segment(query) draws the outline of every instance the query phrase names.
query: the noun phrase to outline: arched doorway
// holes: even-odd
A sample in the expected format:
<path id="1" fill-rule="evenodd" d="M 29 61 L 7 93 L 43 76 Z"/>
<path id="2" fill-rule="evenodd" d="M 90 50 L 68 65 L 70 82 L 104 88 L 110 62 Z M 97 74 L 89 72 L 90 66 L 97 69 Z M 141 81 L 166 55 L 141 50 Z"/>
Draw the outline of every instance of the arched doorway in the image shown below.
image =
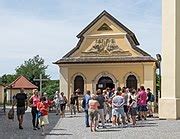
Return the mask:
<path id="1" fill-rule="evenodd" d="M 106 76 L 107 77 L 101 77 L 98 81 L 98 82 L 96 86 L 96 90 L 99 89 L 103 90 L 107 88 L 107 87 L 111 88 L 111 89 L 115 87 L 115 86 L 112 79 L 111 78 Z"/>
<path id="2" fill-rule="evenodd" d="M 74 82 L 74 91 L 77 91 L 75 90 L 80 89 L 80 94 L 83 94 L 84 90 L 84 80 L 82 76 L 79 75 L 75 77 Z"/>
<path id="3" fill-rule="evenodd" d="M 137 90 L 137 80 L 135 76 L 134 75 L 130 75 L 127 77 L 126 84 L 127 89 L 128 88 L 132 88 Z"/>

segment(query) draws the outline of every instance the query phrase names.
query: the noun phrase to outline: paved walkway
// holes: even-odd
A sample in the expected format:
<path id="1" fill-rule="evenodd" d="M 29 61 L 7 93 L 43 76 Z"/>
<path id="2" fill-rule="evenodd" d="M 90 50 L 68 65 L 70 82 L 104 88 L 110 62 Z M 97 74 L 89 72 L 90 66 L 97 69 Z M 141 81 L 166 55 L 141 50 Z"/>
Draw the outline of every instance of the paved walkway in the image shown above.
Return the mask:
<path id="1" fill-rule="evenodd" d="M 59 119 L 59 116 L 56 116 L 55 113 L 50 113 L 49 116 L 50 125 L 48 127 L 46 131 L 46 136 L 41 136 L 41 132 L 37 130 L 37 131 L 32 130 L 31 119 L 31 112 L 30 114 L 29 111 L 25 114 L 24 130 L 19 130 L 17 126 L 18 125 L 16 120 L 14 121 L 9 120 L 6 116 L 1 113 L 0 114 L 0 139 L 55 139 L 108 139 L 127 139 L 131 138 L 144 139 L 179 139 L 180 137 L 180 121 L 172 120 L 159 120 L 155 118 L 147 119 L 147 121 L 138 121 L 137 126 L 138 127 L 133 127 L 129 126 L 125 128 L 120 127 L 112 128 L 111 125 L 107 125 L 106 129 L 99 128 L 97 132 L 90 132 L 90 128 L 86 128 L 84 125 L 84 113 L 79 113 L 75 116 L 71 116 L 68 112 L 65 118 L 63 118 Z"/>
<path id="2" fill-rule="evenodd" d="M 30 110 L 29 108 L 27 112 L 26 113 L 24 119 L 23 128 L 25 129 L 21 130 L 18 127 L 17 117 L 15 115 L 15 117 L 14 121 L 8 119 L 7 116 L 7 114 L 6 116 L 0 108 L 0 139 L 43 139 L 46 137 L 42 136 L 41 135 L 41 131 L 39 130 L 33 130 L 32 125 L 32 119 L 31 115 Z M 48 133 L 54 128 L 57 123 L 59 119 L 59 116 L 55 115 L 55 113 L 50 113 L 49 116 L 49 122 L 51 123 L 47 128 L 46 132 Z M 8 113 L 8 108 L 7 111 Z"/>
<path id="3" fill-rule="evenodd" d="M 90 128 L 86 128 L 83 123 L 84 117 L 83 113 L 81 113 L 74 117 L 67 115 L 65 119 L 60 119 L 57 124 L 50 133 L 46 137 L 46 139 L 59 139 L 57 138 L 66 139 L 96 139 L 128 139 L 132 138 L 143 139 L 147 138 L 148 139 L 179 139 L 180 137 L 180 121 L 170 120 L 159 120 L 155 118 L 151 118 L 146 121 L 138 121 L 137 126 L 138 127 L 133 127 L 129 126 L 125 128 L 120 127 L 112 128 L 111 125 L 107 125 L 106 129 L 99 128 L 98 132 L 90 132 Z"/>

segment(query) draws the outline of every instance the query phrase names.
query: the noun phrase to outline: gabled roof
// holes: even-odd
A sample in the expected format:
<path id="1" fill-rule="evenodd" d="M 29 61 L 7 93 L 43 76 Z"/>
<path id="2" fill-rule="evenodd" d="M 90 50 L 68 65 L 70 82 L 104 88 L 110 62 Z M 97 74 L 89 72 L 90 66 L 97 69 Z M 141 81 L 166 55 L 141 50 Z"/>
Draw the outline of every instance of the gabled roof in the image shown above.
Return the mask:
<path id="1" fill-rule="evenodd" d="M 16 89 L 22 89 L 20 88 L 29 89 L 37 89 L 38 87 L 33 84 L 27 79 L 23 76 L 19 76 L 17 79 L 10 84 L 9 83 L 9 88 Z"/>
<path id="2" fill-rule="evenodd" d="M 135 45 L 139 45 L 139 43 L 134 33 L 126 27 L 115 18 L 106 11 L 104 10 L 101 14 L 96 17 L 89 25 L 80 32 L 77 36 L 79 38 L 81 38 L 85 32 L 89 30 L 94 24 L 104 16 L 108 17 L 108 18 L 114 22 L 121 28 L 125 31 L 128 33 L 126 34 L 129 34 Z"/>
<path id="3" fill-rule="evenodd" d="M 78 50 L 81 45 L 82 41 L 83 43 L 84 38 L 83 34 L 84 36 L 84 32 L 85 33 L 99 20 L 104 16 L 108 17 L 108 18 L 114 22 L 121 28 L 126 32 L 127 32 L 126 36 L 131 45 L 133 49 L 140 53 L 144 56 L 150 56 L 150 55 L 141 49 L 136 46 L 139 45 L 140 45 L 134 33 L 126 27 L 111 15 L 106 11 L 104 10 L 101 14 L 96 17 L 92 22 L 77 35 L 78 38 L 80 38 L 79 42 L 77 43 L 76 47 L 75 47 L 65 55 L 64 54 L 63 58 L 67 58 L 73 54 L 76 50 Z M 57 62 L 53 63 L 56 64 L 57 64 Z"/>

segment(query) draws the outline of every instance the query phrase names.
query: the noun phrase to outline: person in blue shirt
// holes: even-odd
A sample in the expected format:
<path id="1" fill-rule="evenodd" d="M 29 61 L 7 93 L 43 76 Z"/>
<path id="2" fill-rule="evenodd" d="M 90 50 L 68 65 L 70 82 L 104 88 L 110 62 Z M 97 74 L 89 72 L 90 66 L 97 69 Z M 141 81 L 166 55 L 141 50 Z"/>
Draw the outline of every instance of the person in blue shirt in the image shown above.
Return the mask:
<path id="1" fill-rule="evenodd" d="M 89 104 L 88 106 L 89 102 L 90 98 L 91 99 L 90 95 L 90 91 L 88 89 L 84 97 L 83 98 L 82 106 L 84 110 L 85 114 L 85 121 L 86 127 L 90 127 L 89 122 L 89 116 L 88 112 Z"/>

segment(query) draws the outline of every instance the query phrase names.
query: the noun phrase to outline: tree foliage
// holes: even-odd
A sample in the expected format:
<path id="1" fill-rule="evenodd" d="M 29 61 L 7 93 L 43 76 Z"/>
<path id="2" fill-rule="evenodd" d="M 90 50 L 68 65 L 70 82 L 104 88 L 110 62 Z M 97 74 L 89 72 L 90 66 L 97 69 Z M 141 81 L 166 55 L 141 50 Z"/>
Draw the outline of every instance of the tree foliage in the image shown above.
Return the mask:
<path id="1" fill-rule="evenodd" d="M 0 83 L 7 85 L 13 82 L 17 77 L 16 75 L 6 74 L 5 74 L 1 77 L 0 78 Z"/>
<path id="2" fill-rule="evenodd" d="M 47 94 L 48 98 L 53 99 L 54 97 L 55 92 L 59 90 L 59 80 L 50 80 L 45 83 L 45 87 L 43 87 L 42 91 Z"/>
<path id="3" fill-rule="evenodd" d="M 31 58 L 28 60 L 24 61 L 24 63 L 20 66 L 19 66 L 15 69 L 16 71 L 16 75 L 18 76 L 22 75 L 24 76 L 30 81 L 34 84 L 39 85 L 39 82 L 33 80 L 35 79 L 39 79 L 40 75 L 41 74 L 42 74 L 42 78 L 49 78 L 50 76 L 46 74 L 46 70 L 48 67 L 48 66 L 44 64 L 44 59 L 42 58 L 38 55 L 37 55 L 35 56 L 33 57 L 35 58 Z"/>

